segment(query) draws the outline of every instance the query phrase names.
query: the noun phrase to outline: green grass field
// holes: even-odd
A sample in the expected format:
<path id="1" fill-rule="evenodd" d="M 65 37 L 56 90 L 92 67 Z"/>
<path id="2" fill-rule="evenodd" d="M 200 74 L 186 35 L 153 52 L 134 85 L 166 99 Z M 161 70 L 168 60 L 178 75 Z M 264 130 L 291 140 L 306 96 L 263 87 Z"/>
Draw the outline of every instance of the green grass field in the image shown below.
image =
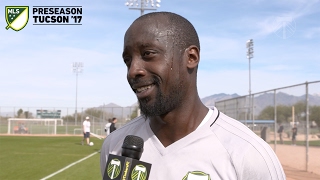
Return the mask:
<path id="1" fill-rule="evenodd" d="M 80 144 L 82 137 L 79 136 L 75 137 L 45 137 L 23 136 L 0 136 L 0 180 L 39 180 L 91 154 L 99 151 L 103 141 L 91 136 L 91 141 L 94 142 L 94 146 L 83 146 Z M 80 180 L 101 180 L 100 169 L 100 153 L 96 153 L 95 155 L 57 174 L 48 180 L 65 180 L 69 179 L 71 180 L 75 179 Z M 310 146 L 320 146 L 320 140 L 315 141 L 310 141 Z M 305 142 L 301 141 L 297 141 L 297 145 L 304 145 Z M 290 141 L 285 141 L 285 144 L 290 144 Z"/>
<path id="2" fill-rule="evenodd" d="M 91 136 L 91 141 L 94 142 L 94 146 L 83 146 L 80 144 L 82 137 L 79 136 L 75 137 L 41 137 L 19 136 L 0 136 L 0 180 L 39 180 L 91 154 L 99 151 L 103 141 Z M 50 180 L 79 179 L 92 180 L 101 179 L 100 166 L 100 153 L 98 153 L 77 164 L 50 178 Z"/>

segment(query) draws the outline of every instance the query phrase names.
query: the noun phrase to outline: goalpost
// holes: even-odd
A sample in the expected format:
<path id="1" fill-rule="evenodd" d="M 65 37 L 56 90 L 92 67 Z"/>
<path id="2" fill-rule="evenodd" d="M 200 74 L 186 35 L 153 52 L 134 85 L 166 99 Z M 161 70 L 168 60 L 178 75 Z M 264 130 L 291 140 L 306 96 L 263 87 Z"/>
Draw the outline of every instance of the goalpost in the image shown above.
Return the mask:
<path id="1" fill-rule="evenodd" d="M 15 118 L 9 118 L 8 121 L 8 134 L 52 134 L 56 135 L 57 133 L 57 125 L 63 126 L 63 119 L 33 119 Z"/>

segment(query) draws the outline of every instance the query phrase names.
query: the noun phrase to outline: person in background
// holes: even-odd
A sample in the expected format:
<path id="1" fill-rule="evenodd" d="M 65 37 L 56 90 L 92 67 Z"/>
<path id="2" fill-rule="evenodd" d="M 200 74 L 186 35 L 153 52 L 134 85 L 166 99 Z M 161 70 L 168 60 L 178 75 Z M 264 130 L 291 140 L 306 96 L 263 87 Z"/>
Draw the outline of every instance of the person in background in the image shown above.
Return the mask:
<path id="1" fill-rule="evenodd" d="M 282 135 L 284 128 L 282 124 L 280 124 L 278 131 L 279 137 L 280 139 L 280 143 L 283 144 L 283 133 Z"/>
<path id="2" fill-rule="evenodd" d="M 111 124 L 112 120 L 112 118 L 111 120 L 109 117 L 108 122 L 105 126 L 105 129 L 104 129 L 106 133 L 106 135 L 107 137 L 110 133 L 110 127 L 112 123 Z"/>
<path id="3" fill-rule="evenodd" d="M 85 138 L 86 140 L 87 145 L 89 145 L 90 141 L 90 126 L 91 126 L 90 122 L 90 118 L 88 116 L 84 119 L 86 120 L 83 122 L 83 129 L 82 127 L 83 131 L 83 139 L 81 143 L 83 145 L 84 143 Z"/>
<path id="4" fill-rule="evenodd" d="M 24 124 L 22 124 L 24 123 L 20 124 L 19 128 L 19 132 L 25 134 L 23 133 L 27 133 L 27 130 Z"/>
<path id="5" fill-rule="evenodd" d="M 116 123 L 117 122 L 117 118 L 113 117 L 115 118 L 112 118 L 112 120 L 110 128 L 110 133 L 111 133 L 116 130 L 115 122 Z"/>
<path id="6" fill-rule="evenodd" d="M 296 138 L 298 129 L 297 128 L 295 124 L 294 127 L 292 129 L 292 145 L 296 145 Z"/>

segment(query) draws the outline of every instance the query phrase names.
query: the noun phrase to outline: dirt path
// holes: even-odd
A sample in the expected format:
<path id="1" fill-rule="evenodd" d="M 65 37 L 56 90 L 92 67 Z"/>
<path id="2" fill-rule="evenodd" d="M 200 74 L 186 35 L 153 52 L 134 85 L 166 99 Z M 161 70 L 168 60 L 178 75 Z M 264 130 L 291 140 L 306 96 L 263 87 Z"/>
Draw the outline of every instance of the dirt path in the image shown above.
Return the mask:
<path id="1" fill-rule="evenodd" d="M 287 180 L 320 180 L 320 175 L 319 175 L 312 173 L 300 170 L 286 166 L 283 166 L 286 176 Z"/>
<path id="2" fill-rule="evenodd" d="M 283 145 L 277 144 L 276 147 L 276 153 L 285 171 L 288 180 L 320 180 L 320 148 L 318 147 L 309 147 L 308 152 L 308 171 L 306 171 L 307 166 L 306 163 L 306 147 L 302 146 Z M 274 149 L 274 145 L 273 144 L 269 145 Z"/>

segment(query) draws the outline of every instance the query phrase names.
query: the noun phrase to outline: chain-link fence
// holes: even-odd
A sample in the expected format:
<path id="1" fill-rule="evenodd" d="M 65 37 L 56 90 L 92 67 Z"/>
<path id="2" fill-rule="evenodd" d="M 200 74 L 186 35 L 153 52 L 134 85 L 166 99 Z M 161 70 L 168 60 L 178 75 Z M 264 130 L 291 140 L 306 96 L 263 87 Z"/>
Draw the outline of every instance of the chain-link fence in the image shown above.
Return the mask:
<path id="1" fill-rule="evenodd" d="M 45 134 L 78 135 L 82 135 L 82 124 L 86 116 L 89 116 L 91 124 L 91 132 L 104 136 L 105 134 L 104 129 L 107 122 L 115 116 L 118 120 L 115 126 L 118 128 L 122 126 L 130 120 L 138 116 L 139 114 L 137 106 L 127 107 L 103 107 L 79 108 L 76 113 L 75 108 L 55 107 L 0 107 L 0 134 L 13 134 L 17 133 L 22 134 Z M 48 121 L 53 119 L 57 119 L 56 128 L 55 127 L 55 121 Z M 9 120 L 12 122 L 9 125 Z M 14 121 L 10 119 L 15 119 Z"/>
<path id="2" fill-rule="evenodd" d="M 294 146 L 297 144 L 302 145 L 306 147 L 306 158 L 305 169 L 308 170 L 308 166 L 309 154 L 308 156 L 309 143 L 313 143 L 319 144 L 320 136 L 320 81 L 313 81 L 274 89 L 234 98 L 215 102 L 215 106 L 222 112 L 231 117 L 242 122 L 267 142 L 273 144 L 274 151 L 277 151 L 277 144 L 285 144 Z M 297 129 L 297 133 L 293 132 Z"/>
<path id="3" fill-rule="evenodd" d="M 314 142 L 319 143 L 320 137 L 320 81 L 314 81 L 295 85 L 273 89 L 248 95 L 221 101 L 215 103 L 215 105 L 220 111 L 233 118 L 242 122 L 262 138 L 273 146 L 274 149 L 277 153 L 277 144 L 284 144 L 293 145 L 296 143 L 305 146 L 305 168 L 308 172 L 308 164 L 309 159 L 319 159 L 319 157 L 309 157 L 309 144 Z M 62 107 L 0 107 L 0 134 L 24 134 L 44 134 L 49 135 L 53 134 L 68 135 L 82 135 L 82 123 L 87 115 L 90 117 L 91 127 L 91 132 L 105 137 L 104 128 L 109 119 L 116 117 L 118 120 L 115 127 L 119 128 L 140 114 L 138 106 L 126 107 L 118 107 L 100 106 L 102 107 L 78 108 Z M 292 141 L 293 133 L 293 127 L 297 127 L 297 134 L 295 137 L 296 141 Z M 9 125 L 9 118 L 21 118 Z M 56 121 L 39 121 L 39 119 L 59 119 Z M 281 125 L 283 128 L 282 133 L 277 133 Z M 35 121 L 30 120 L 35 118 Z M 31 121 L 22 120 L 27 119 Z M 23 132 L 22 127 L 25 128 Z M 280 140 L 280 134 L 282 135 Z M 279 151 L 281 150 L 279 145 Z"/>

